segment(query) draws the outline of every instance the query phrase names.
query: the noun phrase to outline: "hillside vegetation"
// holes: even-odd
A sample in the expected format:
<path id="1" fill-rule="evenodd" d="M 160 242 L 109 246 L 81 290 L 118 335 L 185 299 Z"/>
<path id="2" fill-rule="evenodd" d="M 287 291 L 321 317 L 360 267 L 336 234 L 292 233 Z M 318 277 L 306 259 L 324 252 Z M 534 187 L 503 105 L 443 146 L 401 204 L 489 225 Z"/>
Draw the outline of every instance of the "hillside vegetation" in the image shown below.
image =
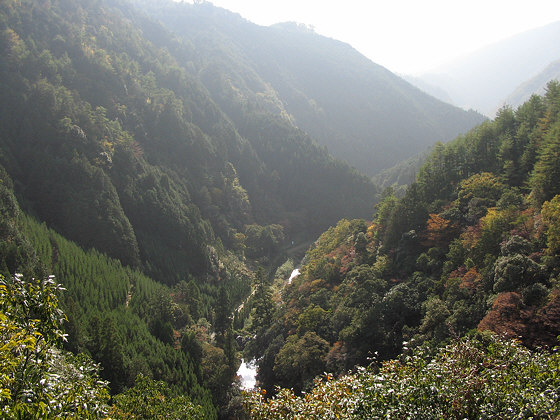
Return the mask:
<path id="1" fill-rule="evenodd" d="M 514 339 L 528 348 L 547 352 L 557 345 L 560 332 L 559 243 L 560 186 L 557 181 L 560 173 L 560 83 L 551 82 L 544 97 L 535 96 L 516 110 L 503 108 L 495 120 L 487 122 L 447 145 L 437 144 L 411 185 L 400 200 L 386 190 L 372 222 L 343 220 L 325 232 L 307 253 L 299 276 L 279 291 L 260 293 L 276 310 L 254 313 L 258 345 L 245 348 L 246 354 L 259 360 L 258 378 L 268 394 L 279 392 L 279 399 L 267 406 L 258 396 L 249 397 L 252 410 L 271 410 L 284 402 L 294 409 L 299 403 L 320 398 L 335 405 L 340 393 L 349 392 L 349 401 L 378 414 L 393 409 L 400 415 L 411 415 L 414 407 L 422 413 L 433 401 L 425 393 L 433 383 L 434 395 L 446 395 L 443 401 L 460 398 L 461 380 L 449 391 L 432 376 L 431 368 L 445 370 L 441 381 L 456 380 L 455 369 L 471 370 L 473 381 L 481 381 L 477 392 L 492 393 L 502 386 L 488 379 L 483 353 L 513 344 L 503 344 L 457 343 L 455 339 L 478 331 L 491 331 L 505 338 Z M 375 362 L 400 357 L 401 362 L 384 363 L 379 375 L 373 363 L 373 371 L 314 386 L 314 377 L 330 371 L 335 376 Z M 550 389 L 539 375 L 549 368 L 535 368 L 536 381 L 546 388 L 545 413 L 559 413 L 557 374 Z M 483 416 L 482 411 L 452 412 L 437 404 L 432 416 L 473 417 Z M 274 391 L 276 386 L 313 393 L 291 402 L 288 391 Z M 502 403 L 520 414 L 528 396 L 522 393 L 521 400 Z M 475 351 L 482 354 L 464 363 L 449 354 Z M 452 350 L 442 350 L 429 365 L 424 357 L 449 342 Z M 457 400 L 461 410 L 481 401 L 474 393 L 472 402 Z M 515 364 L 502 380 L 516 382 Z M 401 396 L 389 393 L 394 385 L 405 393 Z M 541 356 L 556 367 L 558 358 Z M 387 385 L 377 375 L 391 379 Z M 414 378 L 411 390 L 404 388 Z M 411 350 L 413 359 L 404 357 Z"/>

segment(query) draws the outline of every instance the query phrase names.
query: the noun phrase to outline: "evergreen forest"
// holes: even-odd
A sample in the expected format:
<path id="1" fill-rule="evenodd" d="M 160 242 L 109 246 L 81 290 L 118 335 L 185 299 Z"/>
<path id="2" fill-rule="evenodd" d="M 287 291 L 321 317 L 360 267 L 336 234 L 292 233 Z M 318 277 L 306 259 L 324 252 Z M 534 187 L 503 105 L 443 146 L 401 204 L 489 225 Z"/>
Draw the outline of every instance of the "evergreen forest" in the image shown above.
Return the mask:
<path id="1" fill-rule="evenodd" d="M 486 418 L 490 417 L 555 418 L 560 415 L 560 362 L 557 351 L 560 321 L 560 83 L 551 81 L 544 96 L 535 96 L 517 109 L 503 108 L 492 122 L 429 97 L 345 44 L 318 35 L 309 28 L 290 23 L 264 28 L 206 2 L 189 3 L 157 0 L 0 0 L 0 417 L 8 419 L 92 418 L 109 419 L 381 418 Z M 256 360 L 258 388 L 242 392 L 237 371 L 242 360 Z M 300 274 L 287 281 L 295 267 Z"/>

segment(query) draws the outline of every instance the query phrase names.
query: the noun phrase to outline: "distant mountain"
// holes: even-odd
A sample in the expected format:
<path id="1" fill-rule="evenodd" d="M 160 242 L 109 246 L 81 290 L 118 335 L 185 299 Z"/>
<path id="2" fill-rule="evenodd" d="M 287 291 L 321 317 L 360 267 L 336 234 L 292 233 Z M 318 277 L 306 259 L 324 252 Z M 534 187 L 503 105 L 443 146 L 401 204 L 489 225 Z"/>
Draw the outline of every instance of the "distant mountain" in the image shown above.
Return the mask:
<path id="1" fill-rule="evenodd" d="M 503 100 L 521 84 L 540 73 L 544 68 L 560 58 L 560 21 L 522 33 L 493 44 L 438 68 L 431 72 L 419 76 L 423 83 L 436 86 L 446 92 L 445 96 L 441 96 L 435 91 L 429 91 L 443 100 L 450 97 L 453 103 L 466 109 L 474 109 L 492 117 L 497 109 L 503 104 Z"/>
<path id="2" fill-rule="evenodd" d="M 148 12 L 177 34 L 189 41 L 196 50 L 202 63 L 202 78 L 215 101 L 227 111 L 230 118 L 240 124 L 244 118 L 238 105 L 249 107 L 253 101 L 264 105 L 308 133 L 335 156 L 344 159 L 364 173 L 372 175 L 423 150 L 437 141 L 448 141 L 483 121 L 483 117 L 445 104 L 422 92 L 391 72 L 369 60 L 349 45 L 317 34 L 304 25 L 285 23 L 264 27 L 253 24 L 239 16 L 207 3 L 194 5 L 138 0 Z"/>
<path id="3" fill-rule="evenodd" d="M 546 87 L 549 81 L 554 80 L 560 80 L 560 60 L 557 60 L 546 67 L 542 72 L 518 86 L 513 93 L 512 93 L 502 102 L 515 108 L 516 108 L 529 99 L 533 94 L 544 95 Z"/>
<path id="4" fill-rule="evenodd" d="M 429 83 L 421 77 L 419 77 L 408 75 L 399 75 L 413 85 L 425 92 L 445 102 L 450 104 L 455 105 L 450 95 L 442 88 L 436 85 Z"/>
<path id="5" fill-rule="evenodd" d="M 415 181 L 418 171 L 425 161 L 430 150 L 425 151 L 400 162 L 390 168 L 385 169 L 372 178 L 375 183 L 383 190 L 390 187 L 394 189 L 395 195 L 401 196 L 409 185 Z"/>

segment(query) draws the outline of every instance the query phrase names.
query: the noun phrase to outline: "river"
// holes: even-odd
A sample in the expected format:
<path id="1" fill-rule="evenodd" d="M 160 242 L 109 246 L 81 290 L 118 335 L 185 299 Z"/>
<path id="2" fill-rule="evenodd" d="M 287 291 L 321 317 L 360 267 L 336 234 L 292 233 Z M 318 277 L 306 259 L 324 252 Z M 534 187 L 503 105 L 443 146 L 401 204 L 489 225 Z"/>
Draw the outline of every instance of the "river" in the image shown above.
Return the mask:
<path id="1" fill-rule="evenodd" d="M 240 379 L 241 385 L 241 389 L 246 389 L 246 390 L 255 388 L 256 384 L 257 364 L 255 360 L 247 362 L 243 360 L 237 372 L 237 375 Z M 290 276 L 287 280 L 287 284 L 291 284 L 294 278 L 300 275 L 300 270 L 296 268 L 292 272 Z M 237 309 L 240 310 L 243 306 L 243 304 Z"/>

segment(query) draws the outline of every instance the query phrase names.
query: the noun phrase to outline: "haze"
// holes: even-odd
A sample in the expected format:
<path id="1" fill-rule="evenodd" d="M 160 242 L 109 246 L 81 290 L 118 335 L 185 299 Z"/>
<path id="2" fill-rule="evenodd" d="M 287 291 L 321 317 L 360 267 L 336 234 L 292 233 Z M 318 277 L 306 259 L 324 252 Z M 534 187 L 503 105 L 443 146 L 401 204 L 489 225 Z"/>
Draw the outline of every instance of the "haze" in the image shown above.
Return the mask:
<path id="1" fill-rule="evenodd" d="M 476 0 L 466 1 L 433 0 L 423 1 L 409 0 L 375 1 L 353 0 L 340 1 L 298 0 L 267 1 L 257 0 L 212 0 L 213 4 L 233 11 L 255 23 L 266 26 L 280 22 L 293 21 L 310 25 L 319 33 L 348 43 L 375 62 L 394 72 L 405 74 L 418 74 L 487 45 L 515 34 L 560 20 L 560 2 L 556 0 L 513 1 L 509 0 Z"/>

